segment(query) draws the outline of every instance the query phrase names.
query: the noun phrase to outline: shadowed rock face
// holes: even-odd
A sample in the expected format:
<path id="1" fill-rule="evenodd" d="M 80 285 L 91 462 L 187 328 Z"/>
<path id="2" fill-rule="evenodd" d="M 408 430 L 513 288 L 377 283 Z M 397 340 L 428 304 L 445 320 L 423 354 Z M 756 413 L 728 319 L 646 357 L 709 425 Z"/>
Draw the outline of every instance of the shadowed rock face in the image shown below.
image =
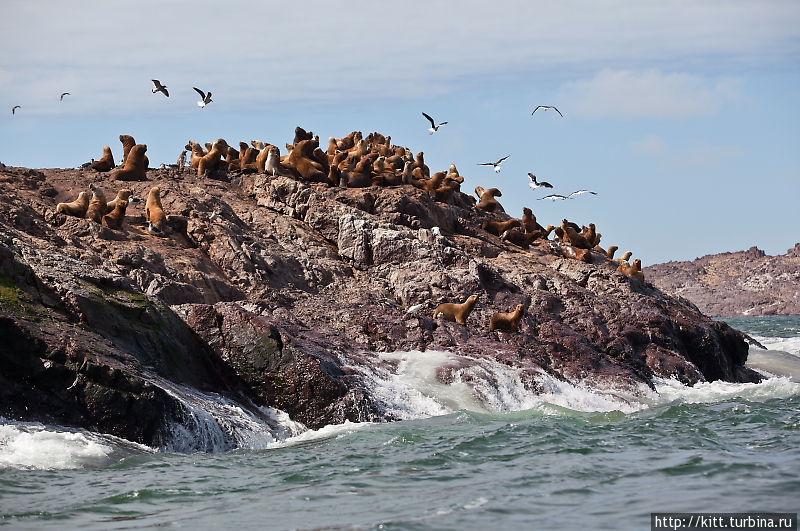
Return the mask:
<path id="1" fill-rule="evenodd" d="M 706 314 L 718 316 L 765 315 L 800 315 L 800 242 L 783 255 L 769 256 L 755 246 L 745 251 L 724 253 L 705 256 L 692 261 L 657 264 L 645 269 L 646 278 L 665 292 L 688 299 Z"/>
<path id="2" fill-rule="evenodd" d="M 466 360 L 490 357 L 533 376 L 542 370 L 560 379 L 630 389 L 652 384 L 653 377 L 674 377 L 688 384 L 704 380 L 757 381 L 759 375 L 743 367 L 748 348 L 741 333 L 702 315 L 696 307 L 616 272 L 616 265 L 595 252 L 593 265 L 552 255 L 549 242 L 540 240 L 525 251 L 479 229 L 484 219 L 509 219 L 475 210 L 475 199 L 457 192 L 444 204 L 412 186 L 358 189 L 329 188 L 280 177 L 247 174 L 228 183 L 165 171 L 149 171 L 150 182 L 125 182 L 134 196 L 145 197 L 150 187 L 158 183 L 172 230 L 167 238 L 146 233 L 142 204 L 129 206 L 123 231 L 54 213 L 55 205 L 87 189 L 95 174 L 76 170 L 32 170 L 3 167 L 0 171 L 0 373 L 0 416 L 91 428 L 155 446 L 164 439 L 165 425 L 181 420 L 179 403 L 157 383 L 168 381 L 253 404 L 277 407 L 310 427 L 350 421 L 383 420 L 360 369 L 386 363 L 376 352 L 435 349 L 458 352 Z M 480 297 L 465 326 L 432 318 L 432 310 L 441 302 L 462 302 L 473 293 Z M 511 311 L 520 302 L 527 308 L 518 333 L 490 332 L 487 325 L 493 313 Z M 421 302 L 423 310 L 407 315 L 405 309 Z M 114 195 L 113 183 L 101 183 Z M 429 229 L 440 226 L 441 237 Z"/>

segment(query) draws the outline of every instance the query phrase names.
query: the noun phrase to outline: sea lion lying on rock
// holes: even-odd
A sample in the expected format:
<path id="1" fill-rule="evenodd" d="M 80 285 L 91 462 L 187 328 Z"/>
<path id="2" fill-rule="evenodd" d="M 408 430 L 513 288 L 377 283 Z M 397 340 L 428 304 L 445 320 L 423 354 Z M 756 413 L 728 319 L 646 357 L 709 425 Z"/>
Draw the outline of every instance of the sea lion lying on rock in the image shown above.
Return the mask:
<path id="1" fill-rule="evenodd" d="M 89 207 L 90 195 L 88 192 L 83 191 L 79 193 L 78 198 L 71 202 L 66 202 L 58 203 L 56 207 L 56 212 L 62 212 L 65 214 L 76 217 L 82 218 L 86 217 L 86 213 Z"/>
<path id="2" fill-rule="evenodd" d="M 476 187 L 475 193 L 477 194 L 480 199 L 476 206 L 476 207 L 489 212 L 505 212 L 502 206 L 495 198 L 503 195 L 500 190 L 496 188 L 485 189 L 481 187 Z"/>
<path id="3" fill-rule="evenodd" d="M 107 172 L 114 168 L 115 164 L 114 160 L 110 146 L 104 146 L 103 151 L 104 153 L 101 159 L 92 162 L 90 165 L 93 169 L 99 172 Z"/>
<path id="4" fill-rule="evenodd" d="M 618 271 L 629 277 L 634 278 L 643 283 L 645 281 L 641 266 L 641 260 L 637 258 L 631 266 L 626 262 L 622 262 L 618 267 Z"/>

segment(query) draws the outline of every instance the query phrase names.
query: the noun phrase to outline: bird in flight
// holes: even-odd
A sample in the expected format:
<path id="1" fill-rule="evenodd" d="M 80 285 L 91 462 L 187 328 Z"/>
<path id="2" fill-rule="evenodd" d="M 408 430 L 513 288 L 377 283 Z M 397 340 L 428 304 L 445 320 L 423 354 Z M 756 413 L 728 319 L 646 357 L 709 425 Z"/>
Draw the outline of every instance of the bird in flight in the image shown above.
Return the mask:
<path id="1" fill-rule="evenodd" d="M 500 171 L 502 163 L 508 158 L 510 157 L 510 155 L 504 157 L 493 163 L 492 162 L 484 163 L 480 163 L 476 165 L 480 165 L 487 166 L 492 166 L 495 172 L 497 173 Z"/>
<path id="2" fill-rule="evenodd" d="M 540 200 L 547 199 L 555 201 L 556 200 L 563 200 L 572 198 L 573 196 L 580 195 L 587 193 L 594 195 L 597 195 L 597 193 L 593 191 L 587 190 L 580 190 L 573 192 L 566 196 L 558 194 L 551 194 L 538 199 Z"/>
<path id="3" fill-rule="evenodd" d="M 60 94 L 60 101 L 63 101 L 64 96 L 69 95 L 71 94 L 67 92 L 65 92 Z"/>
<path id="4" fill-rule="evenodd" d="M 211 97 L 212 93 L 210 92 L 206 93 L 199 89 L 195 87 L 192 88 L 200 94 L 201 100 L 197 102 L 197 105 L 202 108 L 212 101 Z"/>
<path id="5" fill-rule="evenodd" d="M 439 128 L 444 125 L 448 124 L 448 121 L 442 122 L 437 125 L 432 117 L 427 114 L 423 112 L 422 114 L 426 119 L 430 121 L 431 125 L 431 126 L 428 130 L 431 135 L 438 131 Z"/>
<path id="6" fill-rule="evenodd" d="M 532 111 L 531 115 L 532 115 L 539 109 L 547 110 L 551 109 L 555 110 L 563 119 L 563 115 L 556 107 L 547 105 L 539 105 Z"/>
<path id="7" fill-rule="evenodd" d="M 17 106 L 12 107 L 12 115 L 14 115 L 16 110 L 17 109 L 22 107 L 19 105 L 15 105 Z"/>
<path id="8" fill-rule="evenodd" d="M 554 188 L 549 182 L 543 182 L 545 181 L 539 182 L 537 181 L 537 177 L 532 173 L 528 172 L 528 176 L 530 180 L 529 186 L 532 190 L 540 187 L 549 188 Z"/>
<path id="9" fill-rule="evenodd" d="M 160 81 L 155 79 L 152 79 L 155 88 L 151 90 L 154 94 L 158 92 L 164 93 L 163 94 L 167 97 L 169 97 L 169 94 L 167 90 L 167 86 L 162 85 Z"/>

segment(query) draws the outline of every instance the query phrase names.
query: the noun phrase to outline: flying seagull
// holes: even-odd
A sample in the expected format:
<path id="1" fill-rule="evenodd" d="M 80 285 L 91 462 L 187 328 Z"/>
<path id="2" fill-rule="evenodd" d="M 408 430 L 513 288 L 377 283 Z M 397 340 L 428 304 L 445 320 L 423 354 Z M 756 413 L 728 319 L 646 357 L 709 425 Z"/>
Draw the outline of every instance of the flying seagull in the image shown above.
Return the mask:
<path id="1" fill-rule="evenodd" d="M 202 108 L 212 101 L 211 97 L 212 93 L 210 92 L 206 93 L 199 89 L 195 87 L 192 88 L 200 94 L 201 100 L 197 102 L 197 105 Z"/>
<path id="2" fill-rule="evenodd" d="M 553 201 L 558 200 L 563 200 L 568 199 L 568 196 L 566 196 L 559 194 L 552 194 L 539 198 L 539 200 L 543 200 L 548 199 Z"/>
<path id="3" fill-rule="evenodd" d="M 65 92 L 60 94 L 60 101 L 63 101 L 64 96 L 69 95 L 71 94 L 67 92 Z"/>
<path id="4" fill-rule="evenodd" d="M 160 81 L 155 79 L 152 79 L 155 88 L 152 89 L 152 93 L 162 92 L 166 97 L 169 97 L 169 94 L 167 90 L 167 86 L 162 85 Z"/>
<path id="5" fill-rule="evenodd" d="M 528 171 L 528 176 L 530 180 L 529 186 L 532 190 L 540 187 L 549 188 L 554 188 L 549 182 L 538 182 L 536 176 Z"/>
<path id="6" fill-rule="evenodd" d="M 500 171 L 501 167 L 501 165 L 506 159 L 510 157 L 510 155 L 504 157 L 493 163 L 492 162 L 486 163 L 480 163 L 476 165 L 490 166 L 494 167 L 493 168 L 496 173 Z"/>
<path id="7" fill-rule="evenodd" d="M 547 110 L 551 109 L 555 110 L 563 119 L 563 115 L 556 107 L 547 105 L 538 105 L 533 111 L 531 114 L 532 115 L 540 108 L 546 111 Z"/>
<path id="8" fill-rule="evenodd" d="M 589 190 L 580 190 L 573 192 L 566 196 L 558 194 L 551 194 L 538 199 L 549 199 L 554 201 L 557 200 L 563 200 L 572 198 L 573 196 L 580 195 L 587 193 L 594 195 L 597 195 L 597 193 Z"/>
<path id="9" fill-rule="evenodd" d="M 16 114 L 15 113 L 16 109 L 21 108 L 21 106 L 19 105 L 17 105 L 12 108 L 12 115 Z"/>
<path id="10" fill-rule="evenodd" d="M 430 121 L 431 125 L 431 126 L 428 130 L 431 135 L 438 131 L 439 128 L 444 125 L 448 124 L 448 121 L 442 122 L 437 125 L 436 124 L 433 118 L 427 114 L 423 112 L 422 114 L 426 119 Z"/>
<path id="11" fill-rule="evenodd" d="M 580 195 L 587 193 L 594 195 L 597 195 L 597 193 L 593 191 L 583 189 L 571 193 L 568 197 L 570 197 Z"/>

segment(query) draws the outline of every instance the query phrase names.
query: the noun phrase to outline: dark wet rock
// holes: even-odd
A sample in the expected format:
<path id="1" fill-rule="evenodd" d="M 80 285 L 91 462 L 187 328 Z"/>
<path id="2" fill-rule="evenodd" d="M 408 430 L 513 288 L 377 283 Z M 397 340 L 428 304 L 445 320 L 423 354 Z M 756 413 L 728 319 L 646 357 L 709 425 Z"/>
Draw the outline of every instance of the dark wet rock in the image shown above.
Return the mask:
<path id="1" fill-rule="evenodd" d="M 554 255 L 549 241 L 536 241 L 526 251 L 480 229 L 481 223 L 492 215 L 475 209 L 473 197 L 456 192 L 444 203 L 413 187 L 349 189 L 300 182 L 289 178 L 247 174 L 230 183 L 169 170 L 148 171 L 149 182 L 124 182 L 137 197 L 146 197 L 150 187 L 158 183 L 173 232 L 162 238 L 146 232 L 142 204 L 131 204 L 121 231 L 52 212 L 58 202 L 73 199 L 99 176 L 78 170 L 32 170 L 3 167 L 0 171 L 0 336 L 0 416 L 93 428 L 152 445 L 164 439 L 167 425 L 181 420 L 181 405 L 161 384 L 165 381 L 284 411 L 312 428 L 339 422 L 387 419 L 372 395 L 363 369 L 389 365 L 377 352 L 447 350 L 461 354 L 461 365 L 484 357 L 517 369 L 531 392 L 537 392 L 536 375 L 545 372 L 560 380 L 628 389 L 652 386 L 655 377 L 676 378 L 688 384 L 706 380 L 757 381 L 758 375 L 744 367 L 748 347 L 742 334 L 704 316 L 694 305 L 616 272 L 616 264 L 595 253 L 593 265 Z M 474 293 L 479 299 L 465 326 L 432 317 L 433 309 L 442 302 L 461 302 Z M 527 306 L 518 333 L 488 331 L 492 314 L 511 311 L 519 303 Z M 452 378 L 452 368 L 443 367 L 441 379 Z M 408 306 L 423 304 L 418 313 L 405 313 Z M 112 197 L 115 183 L 101 182 Z"/>

